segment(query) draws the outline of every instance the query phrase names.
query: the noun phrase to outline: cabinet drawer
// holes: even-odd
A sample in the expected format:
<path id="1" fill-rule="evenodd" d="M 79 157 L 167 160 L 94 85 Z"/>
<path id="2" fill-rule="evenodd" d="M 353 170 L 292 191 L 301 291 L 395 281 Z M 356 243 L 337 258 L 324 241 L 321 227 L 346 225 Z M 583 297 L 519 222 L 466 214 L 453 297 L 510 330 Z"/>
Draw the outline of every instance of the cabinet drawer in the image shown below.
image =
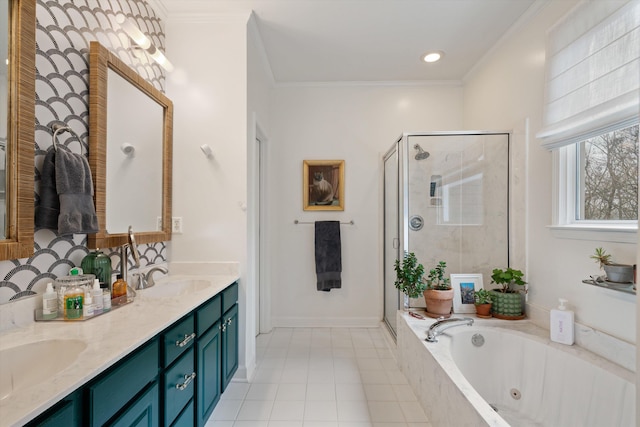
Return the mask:
<path id="1" fill-rule="evenodd" d="M 222 301 L 223 307 L 222 312 L 224 313 L 230 309 L 238 300 L 238 284 L 234 283 L 227 288 L 222 292 Z"/>
<path id="2" fill-rule="evenodd" d="M 178 360 L 174 365 L 163 374 L 163 384 L 165 396 L 164 415 L 165 425 L 170 424 L 182 410 L 194 395 L 195 381 L 194 356 L 194 350 L 192 345 Z"/>
<path id="3" fill-rule="evenodd" d="M 183 411 L 176 419 L 172 425 L 171 423 L 171 427 L 195 427 L 194 418 L 194 404 L 192 400 Z"/>
<path id="4" fill-rule="evenodd" d="M 162 334 L 163 350 L 163 366 L 168 367 L 181 354 L 186 350 L 191 347 L 196 337 L 195 332 L 194 315 L 189 315 L 182 320 L 177 322 L 176 324 Z"/>
<path id="5" fill-rule="evenodd" d="M 196 318 L 197 334 L 199 338 L 219 319 L 222 314 L 222 305 L 221 307 L 222 298 L 221 294 L 216 296 L 196 311 Z"/>
<path id="6" fill-rule="evenodd" d="M 159 389 L 157 383 L 152 383 L 154 384 L 132 403 L 119 417 L 107 426 L 111 427 L 157 427 L 160 425 L 159 418 Z"/>
<path id="7" fill-rule="evenodd" d="M 159 359 L 159 348 L 157 339 L 153 339 L 149 344 L 121 361 L 116 363 L 117 367 L 110 372 L 104 375 L 95 383 L 89 387 L 90 417 L 90 425 L 95 426 L 101 426 L 108 420 L 121 408 L 149 383 L 155 379 L 158 373 Z"/>

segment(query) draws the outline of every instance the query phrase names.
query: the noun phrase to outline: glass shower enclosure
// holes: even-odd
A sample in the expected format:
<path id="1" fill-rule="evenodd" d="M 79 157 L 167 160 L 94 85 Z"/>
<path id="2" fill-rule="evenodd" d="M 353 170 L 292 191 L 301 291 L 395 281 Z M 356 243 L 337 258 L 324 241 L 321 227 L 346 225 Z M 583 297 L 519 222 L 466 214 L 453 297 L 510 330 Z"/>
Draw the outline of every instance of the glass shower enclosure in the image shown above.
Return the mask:
<path id="1" fill-rule="evenodd" d="M 482 274 L 484 287 L 489 288 L 492 269 L 508 267 L 509 260 L 509 132 L 472 131 L 458 132 L 404 133 L 384 156 L 384 320 L 395 337 L 396 328 L 396 311 L 404 306 L 403 297 L 394 286 L 395 279 L 394 262 L 406 252 L 414 252 L 427 273 L 441 260 L 447 263 L 446 274 Z M 424 298 L 410 300 L 409 307 L 425 307 Z"/>

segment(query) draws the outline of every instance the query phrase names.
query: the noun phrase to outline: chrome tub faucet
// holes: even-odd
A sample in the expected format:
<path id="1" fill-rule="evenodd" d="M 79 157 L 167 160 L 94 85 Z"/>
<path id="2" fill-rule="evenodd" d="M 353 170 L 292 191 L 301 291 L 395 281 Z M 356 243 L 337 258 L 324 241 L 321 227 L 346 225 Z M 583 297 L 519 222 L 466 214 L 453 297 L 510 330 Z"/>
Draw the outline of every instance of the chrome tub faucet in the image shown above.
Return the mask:
<path id="1" fill-rule="evenodd" d="M 466 317 L 464 318 L 440 318 L 435 322 L 431 325 L 427 331 L 427 337 L 424 341 L 431 342 L 437 342 L 437 336 L 441 335 L 445 330 L 456 326 L 465 325 L 472 326 L 474 322 L 473 318 Z"/>

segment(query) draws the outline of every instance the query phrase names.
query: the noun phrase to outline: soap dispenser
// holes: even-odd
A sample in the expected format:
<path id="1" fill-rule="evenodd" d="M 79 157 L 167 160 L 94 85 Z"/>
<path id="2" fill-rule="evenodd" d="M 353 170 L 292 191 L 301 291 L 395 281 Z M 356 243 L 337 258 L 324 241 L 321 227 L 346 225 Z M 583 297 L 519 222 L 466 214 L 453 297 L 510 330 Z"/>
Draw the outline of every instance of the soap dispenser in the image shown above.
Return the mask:
<path id="1" fill-rule="evenodd" d="M 43 319 L 48 320 L 55 319 L 58 315 L 58 297 L 56 292 L 54 291 L 52 282 L 48 282 L 44 293 L 42 298 L 43 302 Z"/>
<path id="2" fill-rule="evenodd" d="M 566 306 L 567 300 L 560 297 L 558 308 L 550 310 L 550 338 L 552 341 L 568 345 L 572 345 L 574 342 L 574 315 L 573 311 L 567 310 Z"/>

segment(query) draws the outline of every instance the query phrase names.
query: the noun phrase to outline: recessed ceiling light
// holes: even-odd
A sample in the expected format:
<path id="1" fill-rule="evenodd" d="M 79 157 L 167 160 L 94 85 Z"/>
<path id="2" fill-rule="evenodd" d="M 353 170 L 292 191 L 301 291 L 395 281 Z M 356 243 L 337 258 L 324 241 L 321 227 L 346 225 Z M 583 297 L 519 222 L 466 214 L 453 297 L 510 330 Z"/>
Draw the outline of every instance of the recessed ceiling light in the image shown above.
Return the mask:
<path id="1" fill-rule="evenodd" d="M 440 60 L 444 56 L 444 52 L 442 51 L 429 51 L 422 55 L 421 59 L 425 62 L 430 63 L 436 62 Z"/>

